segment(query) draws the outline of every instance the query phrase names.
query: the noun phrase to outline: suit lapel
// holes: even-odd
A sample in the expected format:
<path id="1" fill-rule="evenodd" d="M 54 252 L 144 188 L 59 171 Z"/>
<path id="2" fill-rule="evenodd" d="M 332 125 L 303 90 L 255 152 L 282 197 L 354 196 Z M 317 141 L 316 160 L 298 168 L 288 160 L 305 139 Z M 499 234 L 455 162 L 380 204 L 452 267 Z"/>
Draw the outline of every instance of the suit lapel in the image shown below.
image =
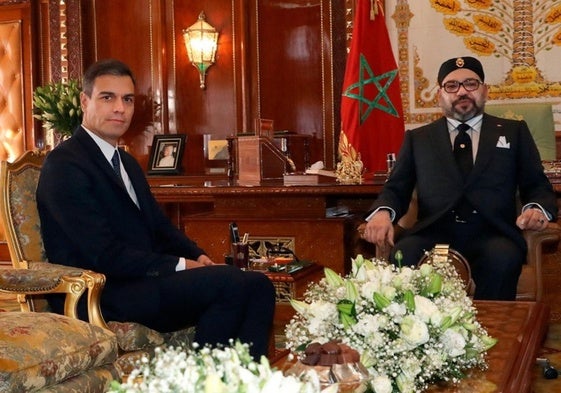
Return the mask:
<path id="1" fill-rule="evenodd" d="M 138 164 L 135 159 L 131 157 L 128 153 L 123 153 L 121 156 L 122 163 L 129 177 L 131 184 L 135 191 L 136 196 L 139 204 L 138 208 L 142 210 L 142 206 L 146 206 L 146 197 L 145 188 L 146 178 L 143 172 L 138 170 Z"/>
<path id="2" fill-rule="evenodd" d="M 81 126 L 76 131 L 73 137 L 77 138 L 80 143 L 84 148 L 88 154 L 92 157 L 92 162 L 103 172 L 111 179 L 111 181 L 118 185 L 126 192 L 124 186 L 115 174 L 110 164 L 105 157 L 99 147 L 96 143 Z"/>
<path id="3" fill-rule="evenodd" d="M 123 193 L 127 195 L 132 205 L 136 207 L 133 200 L 129 196 L 128 192 L 123 183 L 115 174 L 113 169 L 96 143 L 81 126 L 76 131 L 73 136 L 74 139 L 76 137 L 85 150 L 92 158 L 91 162 L 95 164 L 99 169 L 109 177 L 110 181 L 117 185 Z M 126 171 L 130 179 L 131 173 L 125 164 L 123 158 L 124 154 L 121 155 L 121 160 Z M 131 179 L 134 188 L 134 181 Z"/>

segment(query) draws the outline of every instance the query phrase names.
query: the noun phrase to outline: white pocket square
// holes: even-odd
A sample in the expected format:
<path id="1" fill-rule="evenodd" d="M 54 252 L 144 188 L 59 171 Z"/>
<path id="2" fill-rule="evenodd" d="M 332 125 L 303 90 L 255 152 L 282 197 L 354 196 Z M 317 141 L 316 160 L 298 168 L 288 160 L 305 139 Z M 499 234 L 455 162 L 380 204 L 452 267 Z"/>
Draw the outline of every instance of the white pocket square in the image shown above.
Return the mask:
<path id="1" fill-rule="evenodd" d="M 496 146 L 497 148 L 501 148 L 510 149 L 510 143 L 506 141 L 506 140 L 505 136 L 499 136 L 499 138 Z"/>

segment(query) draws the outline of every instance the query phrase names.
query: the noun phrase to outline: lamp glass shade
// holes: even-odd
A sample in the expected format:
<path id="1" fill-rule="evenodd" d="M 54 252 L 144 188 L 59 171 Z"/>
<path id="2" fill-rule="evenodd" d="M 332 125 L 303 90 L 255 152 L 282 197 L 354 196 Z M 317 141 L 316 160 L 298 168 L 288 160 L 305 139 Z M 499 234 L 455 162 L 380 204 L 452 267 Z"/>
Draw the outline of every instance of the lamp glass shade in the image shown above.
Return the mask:
<path id="1" fill-rule="evenodd" d="M 207 70 L 215 61 L 217 47 L 218 33 L 215 28 L 206 22 L 204 12 L 201 12 L 196 22 L 188 28 L 183 30 L 183 35 L 188 57 L 193 66 L 198 69 L 200 76 L 200 87 L 205 88 L 205 75 Z"/>

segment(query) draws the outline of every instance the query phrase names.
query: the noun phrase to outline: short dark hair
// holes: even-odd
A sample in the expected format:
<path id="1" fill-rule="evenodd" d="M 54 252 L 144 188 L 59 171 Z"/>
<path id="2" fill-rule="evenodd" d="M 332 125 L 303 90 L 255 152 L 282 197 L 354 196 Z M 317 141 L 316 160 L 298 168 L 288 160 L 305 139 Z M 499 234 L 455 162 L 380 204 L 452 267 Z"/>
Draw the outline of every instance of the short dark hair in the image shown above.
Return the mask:
<path id="1" fill-rule="evenodd" d="M 96 62 L 89 67 L 83 75 L 82 86 L 83 92 L 89 97 L 91 97 L 94 83 L 96 78 L 104 75 L 125 76 L 129 76 L 135 86 L 136 83 L 134 75 L 128 65 L 116 59 L 104 59 Z"/>

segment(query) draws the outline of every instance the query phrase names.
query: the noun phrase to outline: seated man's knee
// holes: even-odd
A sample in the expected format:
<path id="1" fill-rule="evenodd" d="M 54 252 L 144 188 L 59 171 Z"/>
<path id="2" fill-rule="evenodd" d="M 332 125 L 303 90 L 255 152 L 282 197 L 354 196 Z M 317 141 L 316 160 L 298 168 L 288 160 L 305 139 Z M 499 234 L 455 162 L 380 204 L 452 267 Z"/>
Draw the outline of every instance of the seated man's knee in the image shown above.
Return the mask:
<path id="1" fill-rule="evenodd" d="M 275 288 L 272 282 L 266 275 L 259 272 L 245 272 L 244 277 L 245 284 L 248 288 L 250 292 L 252 292 L 253 296 L 262 296 L 274 300 L 275 294 Z"/>
<path id="2" fill-rule="evenodd" d="M 499 274 L 517 275 L 520 273 L 523 262 L 524 264 L 525 255 L 519 247 L 511 241 L 507 239 L 500 239 L 489 243 L 483 248 L 480 259 L 485 264 L 487 271 Z"/>

